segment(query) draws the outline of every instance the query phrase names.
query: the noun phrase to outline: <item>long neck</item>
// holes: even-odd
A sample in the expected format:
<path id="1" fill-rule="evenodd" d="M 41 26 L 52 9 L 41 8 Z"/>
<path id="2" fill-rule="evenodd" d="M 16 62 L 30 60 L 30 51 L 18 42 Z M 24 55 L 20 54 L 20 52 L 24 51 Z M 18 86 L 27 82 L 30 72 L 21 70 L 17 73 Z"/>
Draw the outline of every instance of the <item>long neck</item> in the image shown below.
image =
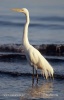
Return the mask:
<path id="1" fill-rule="evenodd" d="M 28 32 L 29 20 L 29 14 L 30 13 L 26 14 L 26 22 L 24 27 L 23 36 L 23 44 L 25 48 L 28 48 L 29 43 L 28 38 Z"/>

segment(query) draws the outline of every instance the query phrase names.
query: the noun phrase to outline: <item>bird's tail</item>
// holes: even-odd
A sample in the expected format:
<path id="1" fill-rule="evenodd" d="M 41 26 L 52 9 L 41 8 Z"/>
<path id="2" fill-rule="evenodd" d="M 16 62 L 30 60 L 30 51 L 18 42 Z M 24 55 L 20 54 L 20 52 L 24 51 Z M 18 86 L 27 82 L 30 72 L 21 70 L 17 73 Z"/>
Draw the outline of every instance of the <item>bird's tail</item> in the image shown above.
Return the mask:
<path id="1" fill-rule="evenodd" d="M 52 67 L 50 66 L 49 65 L 47 69 L 47 67 L 43 70 L 42 68 L 42 73 L 44 78 L 48 79 L 48 77 L 51 78 L 53 78 L 54 71 Z"/>

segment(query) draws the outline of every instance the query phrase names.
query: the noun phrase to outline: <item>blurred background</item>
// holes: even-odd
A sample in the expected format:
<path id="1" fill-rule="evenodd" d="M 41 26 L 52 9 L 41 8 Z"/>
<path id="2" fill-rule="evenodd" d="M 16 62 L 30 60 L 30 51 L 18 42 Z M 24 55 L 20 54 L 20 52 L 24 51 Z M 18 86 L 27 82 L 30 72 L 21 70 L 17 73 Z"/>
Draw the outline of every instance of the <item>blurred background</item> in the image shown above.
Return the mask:
<path id="1" fill-rule="evenodd" d="M 64 2 L 63 0 L 59 1 L 61 0 L 47 0 L 49 1 L 45 0 L 0 0 L 0 44 L 18 43 L 20 44 L 22 43 L 22 39 L 23 29 L 25 22 L 25 15 L 21 13 L 14 12 L 10 9 L 15 8 L 27 8 L 29 10 L 30 14 L 30 18 L 29 35 L 29 39 L 31 44 L 52 44 L 50 43 L 57 44 L 63 44 L 64 42 Z"/>
<path id="2" fill-rule="evenodd" d="M 36 83 L 36 79 L 35 82 L 34 87 L 32 87 L 32 79 L 31 75 L 32 73 L 32 69 L 28 64 L 26 59 L 21 59 L 21 53 L 19 53 L 12 51 L 7 51 L 13 47 L 14 47 L 16 51 L 17 49 L 18 48 L 16 44 L 22 44 L 22 42 L 23 30 L 26 19 L 24 14 L 22 13 L 13 12 L 11 9 L 14 8 L 26 8 L 29 10 L 30 14 L 30 20 L 29 31 L 29 35 L 28 33 L 30 43 L 35 45 L 48 44 L 64 44 L 64 0 L 0 0 L 0 51 L 1 49 L 0 54 L 0 100 L 40 100 L 44 99 L 46 100 L 50 98 L 52 99 L 50 100 L 63 100 L 64 98 L 64 57 L 60 56 L 61 55 L 53 56 L 46 56 L 48 59 L 50 63 L 53 66 L 54 70 L 54 74 L 57 76 L 53 79 L 55 80 L 46 80 L 42 78 L 44 77 L 39 77 L 39 82 L 37 86 Z M 4 52 L 2 51 L 3 49 L 4 51 Z M 39 71 L 38 71 L 39 73 L 41 72 Z M 4 45 L 5 44 L 7 45 Z"/>

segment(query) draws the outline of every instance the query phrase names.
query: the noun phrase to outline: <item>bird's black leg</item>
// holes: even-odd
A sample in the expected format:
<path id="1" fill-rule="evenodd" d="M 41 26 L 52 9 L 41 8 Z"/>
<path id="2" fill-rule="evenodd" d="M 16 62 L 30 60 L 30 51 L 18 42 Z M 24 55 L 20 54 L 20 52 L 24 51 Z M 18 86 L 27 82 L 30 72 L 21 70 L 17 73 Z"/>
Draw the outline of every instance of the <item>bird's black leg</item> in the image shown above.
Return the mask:
<path id="1" fill-rule="evenodd" d="M 32 87 L 34 83 L 34 67 L 33 65 L 33 70 L 32 81 Z"/>
<path id="2" fill-rule="evenodd" d="M 36 69 L 36 74 L 37 82 L 38 84 L 38 74 Z"/>

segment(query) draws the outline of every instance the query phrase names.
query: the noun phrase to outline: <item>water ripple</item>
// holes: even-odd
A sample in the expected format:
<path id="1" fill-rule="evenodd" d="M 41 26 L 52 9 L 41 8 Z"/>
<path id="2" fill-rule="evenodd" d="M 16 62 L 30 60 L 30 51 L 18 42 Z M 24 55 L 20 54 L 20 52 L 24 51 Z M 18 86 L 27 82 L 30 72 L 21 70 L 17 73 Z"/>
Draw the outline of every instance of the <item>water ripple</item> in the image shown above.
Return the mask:
<path id="1" fill-rule="evenodd" d="M 63 17 L 57 16 L 30 16 L 31 21 L 32 20 L 39 21 L 51 21 L 60 22 L 64 22 L 64 15 Z M 18 19 L 16 20 L 20 19 L 18 20 L 24 20 L 25 18 L 26 17 L 20 16 L 16 15 L 18 16 L 5 15 L 0 15 L 0 19 L 10 19 L 8 20 L 13 19 Z"/>
<path id="2" fill-rule="evenodd" d="M 37 27 L 42 28 L 46 29 L 44 28 L 49 29 L 61 29 L 59 30 L 63 29 L 64 31 L 64 25 L 56 24 L 49 24 L 37 23 L 30 23 L 30 27 Z M 23 27 L 24 25 L 24 23 L 20 23 L 9 21 L 0 21 L 0 26 L 3 27 L 1 26 L 6 26 L 11 27 L 9 26 L 14 27 L 12 26 L 17 27 Z"/>

